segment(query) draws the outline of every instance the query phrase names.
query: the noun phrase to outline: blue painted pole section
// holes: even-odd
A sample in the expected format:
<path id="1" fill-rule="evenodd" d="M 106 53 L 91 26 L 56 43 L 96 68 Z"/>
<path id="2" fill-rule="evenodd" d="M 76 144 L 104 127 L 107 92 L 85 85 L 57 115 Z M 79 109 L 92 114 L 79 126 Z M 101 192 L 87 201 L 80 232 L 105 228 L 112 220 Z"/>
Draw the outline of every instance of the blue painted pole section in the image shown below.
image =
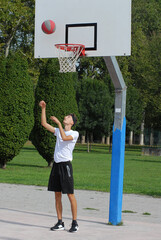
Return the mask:
<path id="1" fill-rule="evenodd" d="M 122 128 L 121 130 L 117 129 L 116 128 L 114 132 L 114 126 L 113 129 L 112 150 L 112 156 L 111 171 L 111 175 L 110 194 L 110 201 L 109 218 L 109 222 L 114 225 L 118 225 L 121 221 L 122 215 L 122 207 L 123 187 L 124 165 L 125 142 L 126 124 L 126 118 L 124 117 Z"/>

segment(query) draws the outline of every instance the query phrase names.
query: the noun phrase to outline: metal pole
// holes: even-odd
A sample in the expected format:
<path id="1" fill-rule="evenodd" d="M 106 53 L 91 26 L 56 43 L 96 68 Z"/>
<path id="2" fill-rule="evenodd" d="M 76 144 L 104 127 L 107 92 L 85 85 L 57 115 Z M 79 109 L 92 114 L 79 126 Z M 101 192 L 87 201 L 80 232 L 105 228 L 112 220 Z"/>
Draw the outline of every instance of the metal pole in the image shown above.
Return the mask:
<path id="1" fill-rule="evenodd" d="M 111 173 L 110 196 L 109 222 L 114 225 L 117 225 L 121 223 L 122 209 L 123 184 L 124 166 L 125 139 L 126 127 L 126 120 L 125 116 L 126 104 L 126 86 L 120 70 L 119 66 L 115 57 L 104 57 L 104 60 L 108 69 L 111 78 L 115 88 L 115 102 L 114 123 L 113 127 L 112 148 L 112 154 Z"/>

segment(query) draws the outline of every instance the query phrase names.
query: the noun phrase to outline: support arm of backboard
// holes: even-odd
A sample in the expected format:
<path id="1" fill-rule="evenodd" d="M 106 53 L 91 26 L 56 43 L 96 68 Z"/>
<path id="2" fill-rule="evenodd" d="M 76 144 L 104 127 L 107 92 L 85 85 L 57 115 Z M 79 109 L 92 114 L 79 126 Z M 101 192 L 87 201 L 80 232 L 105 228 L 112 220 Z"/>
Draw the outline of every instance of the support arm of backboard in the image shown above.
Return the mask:
<path id="1" fill-rule="evenodd" d="M 126 86 L 121 72 L 119 66 L 115 57 L 104 57 L 105 62 L 109 72 L 111 78 L 115 88 L 115 106 L 114 125 L 114 130 L 119 129 L 121 130 L 125 116 L 126 104 Z"/>
<path id="2" fill-rule="evenodd" d="M 124 161 L 125 143 L 126 121 L 125 115 L 126 103 L 126 86 L 120 70 L 119 66 L 115 57 L 104 57 L 105 62 L 109 72 L 111 78 L 115 88 L 115 103 L 114 124 L 113 128 L 112 147 L 112 154 L 111 173 L 110 196 L 109 222 L 114 225 L 117 225 L 121 223 L 122 209 L 123 182 L 124 168 Z"/>

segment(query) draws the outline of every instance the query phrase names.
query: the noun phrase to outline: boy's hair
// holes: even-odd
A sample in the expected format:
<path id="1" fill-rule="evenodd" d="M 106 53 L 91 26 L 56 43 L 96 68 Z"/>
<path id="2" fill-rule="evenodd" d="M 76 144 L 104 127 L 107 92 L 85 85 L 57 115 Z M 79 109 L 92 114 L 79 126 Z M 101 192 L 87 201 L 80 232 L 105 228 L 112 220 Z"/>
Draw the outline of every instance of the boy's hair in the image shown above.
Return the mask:
<path id="1" fill-rule="evenodd" d="M 72 113 L 69 115 L 73 117 L 72 118 L 74 123 L 72 126 L 76 126 L 75 125 L 77 122 L 77 118 L 75 114 L 73 113 Z"/>

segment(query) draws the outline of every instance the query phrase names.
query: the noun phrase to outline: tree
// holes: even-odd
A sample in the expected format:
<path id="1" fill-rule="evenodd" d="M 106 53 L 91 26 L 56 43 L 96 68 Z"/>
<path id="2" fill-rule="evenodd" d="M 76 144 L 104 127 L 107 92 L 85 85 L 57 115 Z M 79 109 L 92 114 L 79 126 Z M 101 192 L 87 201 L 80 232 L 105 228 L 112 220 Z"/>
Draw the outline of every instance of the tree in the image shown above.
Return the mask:
<path id="1" fill-rule="evenodd" d="M 145 111 L 146 111 L 145 121 L 146 127 L 151 128 L 157 129 L 161 128 L 160 117 L 161 119 L 161 83 L 160 79 L 161 73 L 161 35 L 154 35 L 150 42 L 149 43 L 149 73 L 147 76 L 148 92 L 147 90 L 148 95 L 148 99 Z"/>
<path id="2" fill-rule="evenodd" d="M 160 106 L 160 59 L 160 31 L 161 27 L 160 14 L 161 6 L 158 0 L 153 0 L 147 1 L 143 0 L 139 1 L 135 0 L 131 3 L 133 4 L 132 11 L 132 54 L 130 57 L 126 58 L 127 62 L 121 60 L 124 58 L 119 58 L 119 60 L 122 64 L 122 69 L 128 71 L 124 73 L 127 76 L 129 71 L 129 77 L 124 78 L 128 87 L 127 91 L 127 115 L 128 119 L 130 116 L 128 113 L 130 109 L 128 109 L 130 106 L 128 103 L 129 99 L 128 99 L 131 91 L 129 88 L 133 87 L 137 90 L 140 95 L 141 102 L 144 112 L 142 117 L 143 121 L 141 125 L 146 127 L 153 128 L 159 128 L 160 126 L 161 107 Z M 131 127 L 130 124 L 127 124 L 127 130 L 131 131 L 134 127 L 135 122 Z M 130 96 L 131 100 L 135 97 Z M 137 121 L 136 122 L 136 128 L 137 126 Z"/>
<path id="3" fill-rule="evenodd" d="M 85 78 L 79 82 L 77 88 L 77 97 L 79 109 L 80 117 L 79 130 L 83 132 L 83 131 L 86 132 L 87 138 L 90 139 L 90 136 L 95 132 L 99 133 L 99 135 L 104 136 L 108 136 L 110 132 L 111 125 L 113 117 L 112 111 L 113 103 L 113 99 L 110 95 L 108 87 L 105 83 L 96 79 L 86 78 Z"/>
<path id="4" fill-rule="evenodd" d="M 132 3 L 132 21 L 133 31 L 136 26 L 139 27 L 141 27 L 145 35 L 149 38 L 153 37 L 153 34 L 156 33 L 160 32 L 161 26 L 160 16 L 161 8 L 160 0 L 143 0 L 137 1 L 139 0 L 133 0 Z"/>
<path id="5" fill-rule="evenodd" d="M 0 164 L 2 168 L 5 168 L 7 162 L 13 159 L 17 155 L 24 144 L 27 140 L 34 123 L 33 114 L 33 105 L 34 101 L 33 90 L 33 85 L 29 76 L 28 71 L 28 65 L 27 61 L 23 58 L 22 54 L 16 53 L 14 52 L 13 54 L 8 56 L 8 58 L 1 57 L 0 66 L 0 128 Z"/>
<path id="6" fill-rule="evenodd" d="M 0 38 L 1 46 L 0 44 L 1 54 L 3 54 L 7 57 L 9 53 L 10 48 L 15 49 L 23 49 L 25 53 L 26 52 L 31 52 L 31 47 L 33 47 L 34 22 L 34 0 L 16 0 L 12 1 L 7 0 L 3 1 L 2 0 L 0 11 Z"/>
<path id="7" fill-rule="evenodd" d="M 144 106 L 143 105 L 142 99 L 139 92 L 135 87 L 131 86 L 129 86 L 129 88 L 127 90 L 127 95 L 126 108 L 127 132 L 135 132 L 137 135 L 140 131 L 140 127 L 143 119 Z"/>
<path id="8" fill-rule="evenodd" d="M 101 57 L 91 57 L 89 58 L 80 58 L 80 61 L 77 69 L 78 71 L 78 73 L 79 79 L 83 79 L 87 78 L 96 79 L 100 81 L 102 81 L 107 84 L 111 95 L 114 89 L 112 82 L 105 63 L 103 58 Z"/>
<path id="9" fill-rule="evenodd" d="M 34 84 L 36 85 L 38 79 L 39 73 L 39 66 L 43 60 L 38 59 L 34 59 L 33 53 L 34 43 L 34 20 L 35 4 L 35 0 L 12 0 L 14 1 L 6 0 L 2 0 L 0 6 L 0 55 L 7 57 L 11 49 L 12 50 L 17 51 L 17 50 L 21 51 L 28 61 L 28 65 L 29 73 L 31 77 Z"/>
<path id="10" fill-rule="evenodd" d="M 52 134 L 45 129 L 41 125 L 41 110 L 39 106 L 39 101 L 43 100 L 47 103 L 47 107 L 46 112 L 47 116 L 47 120 L 50 124 L 54 124 L 49 118 L 54 115 L 62 122 L 64 118 L 64 116 L 69 114 L 73 112 L 78 116 L 78 111 L 77 104 L 75 96 L 76 95 L 74 86 L 77 79 L 77 73 L 59 73 L 59 64 L 57 59 L 49 59 L 41 68 L 40 76 L 38 82 L 35 93 L 35 106 L 34 110 L 35 122 L 34 127 L 31 133 L 30 138 L 32 142 L 37 149 L 41 156 L 47 161 L 49 166 L 52 164 L 53 160 L 54 149 L 55 143 L 55 139 Z"/>

